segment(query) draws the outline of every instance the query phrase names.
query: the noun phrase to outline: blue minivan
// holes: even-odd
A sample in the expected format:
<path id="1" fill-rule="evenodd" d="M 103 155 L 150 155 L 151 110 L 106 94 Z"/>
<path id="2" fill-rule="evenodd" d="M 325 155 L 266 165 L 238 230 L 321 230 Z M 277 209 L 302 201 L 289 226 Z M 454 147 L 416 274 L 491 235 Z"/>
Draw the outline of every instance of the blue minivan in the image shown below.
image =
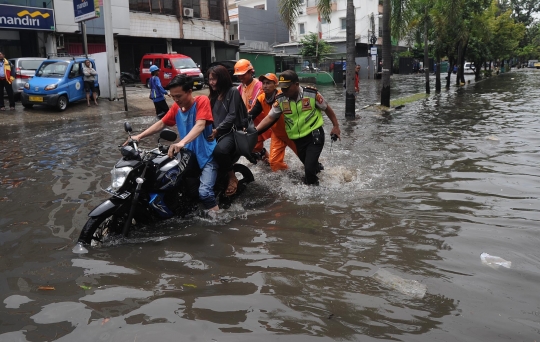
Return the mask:
<path id="1" fill-rule="evenodd" d="M 95 69 L 95 63 L 93 59 L 82 57 L 64 57 L 44 60 L 36 71 L 35 75 L 29 82 L 25 84 L 21 99 L 22 105 L 26 108 L 32 108 L 34 104 L 47 105 L 55 107 L 61 112 L 67 108 L 68 103 L 87 98 L 86 97 L 83 78 L 83 66 L 86 59 L 90 60 L 93 68 Z M 96 75 L 95 85 L 99 96 L 98 78 Z"/>

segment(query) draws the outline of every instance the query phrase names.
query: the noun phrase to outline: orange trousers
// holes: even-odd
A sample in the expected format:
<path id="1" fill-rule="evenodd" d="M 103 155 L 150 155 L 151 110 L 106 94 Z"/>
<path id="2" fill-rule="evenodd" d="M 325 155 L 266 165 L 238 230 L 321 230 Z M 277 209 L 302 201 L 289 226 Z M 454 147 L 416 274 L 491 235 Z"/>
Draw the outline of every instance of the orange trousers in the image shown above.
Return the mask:
<path id="1" fill-rule="evenodd" d="M 286 137 L 279 135 L 279 136 L 272 132 L 271 136 L 271 140 L 269 156 L 269 162 L 271 169 L 275 172 L 280 170 L 284 170 L 288 169 L 288 165 L 284 162 L 285 152 L 287 146 L 292 149 L 295 154 L 297 154 L 296 144 L 290 139 Z"/>

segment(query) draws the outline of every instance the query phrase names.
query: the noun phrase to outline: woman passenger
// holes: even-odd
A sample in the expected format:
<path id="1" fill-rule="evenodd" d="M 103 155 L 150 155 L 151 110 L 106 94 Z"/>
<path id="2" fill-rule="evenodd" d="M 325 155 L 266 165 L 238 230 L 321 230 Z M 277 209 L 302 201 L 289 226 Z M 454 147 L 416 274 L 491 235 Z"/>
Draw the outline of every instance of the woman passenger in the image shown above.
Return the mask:
<path id="1" fill-rule="evenodd" d="M 218 65 L 208 69 L 208 76 L 210 91 L 209 97 L 212 110 L 214 128 L 211 135 L 208 140 L 217 139 L 217 144 L 213 154 L 220 168 L 228 172 L 229 176 L 229 182 L 225 195 L 230 196 L 236 193 L 238 182 L 233 170 L 234 156 L 236 149 L 236 145 L 232 131 L 235 129 L 241 129 L 245 127 L 243 120 L 243 113 L 248 113 L 237 88 L 233 86 L 229 73 L 224 66 Z"/>

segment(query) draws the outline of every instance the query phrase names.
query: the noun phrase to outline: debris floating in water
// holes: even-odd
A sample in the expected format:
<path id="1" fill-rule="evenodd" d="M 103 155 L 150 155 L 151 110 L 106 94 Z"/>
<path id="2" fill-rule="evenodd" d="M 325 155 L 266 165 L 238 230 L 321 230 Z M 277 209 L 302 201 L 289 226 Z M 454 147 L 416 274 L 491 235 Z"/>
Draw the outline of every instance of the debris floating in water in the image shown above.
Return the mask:
<path id="1" fill-rule="evenodd" d="M 499 141 L 499 138 L 493 135 L 489 135 L 491 136 L 487 136 L 486 139 L 487 140 L 495 141 Z"/>
<path id="2" fill-rule="evenodd" d="M 424 297 L 427 291 L 427 286 L 418 282 L 419 281 L 413 280 L 405 279 L 398 276 L 394 275 L 387 271 L 383 269 L 379 269 L 372 277 L 380 283 L 385 286 L 393 289 L 401 293 L 411 297 L 420 299 Z"/>
<path id="3" fill-rule="evenodd" d="M 502 266 L 506 268 L 511 268 L 511 262 L 501 258 L 497 256 L 493 256 L 485 252 L 480 255 L 481 261 L 484 265 L 486 265 L 495 269 L 499 268 L 499 266 Z"/>

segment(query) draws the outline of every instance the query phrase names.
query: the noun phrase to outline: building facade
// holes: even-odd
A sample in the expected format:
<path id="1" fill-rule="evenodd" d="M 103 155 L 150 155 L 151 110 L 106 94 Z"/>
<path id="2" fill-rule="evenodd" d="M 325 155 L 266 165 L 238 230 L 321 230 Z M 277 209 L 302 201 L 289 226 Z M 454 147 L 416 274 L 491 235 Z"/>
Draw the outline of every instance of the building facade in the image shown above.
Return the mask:
<path id="1" fill-rule="evenodd" d="M 280 18 L 278 10 L 278 0 L 229 0 L 229 5 L 228 9 L 230 21 L 229 38 L 231 41 L 238 42 L 241 52 L 271 52 L 273 46 L 282 43 L 288 42 L 289 38 L 288 32 Z"/>
<path id="2" fill-rule="evenodd" d="M 229 21 L 227 9 L 227 0 L 110 0 L 113 20 L 114 52 L 117 70 L 128 71 L 138 67 L 144 53 L 168 53 L 175 52 L 188 55 L 198 64 L 204 67 L 213 61 L 224 59 L 234 59 L 239 47 L 229 44 Z M 81 23 L 75 22 L 74 6 L 87 0 L 55 0 L 47 2 L 39 0 L 3 0 L 2 5 L 14 7 L 17 14 L 26 11 L 32 13 L 45 6 L 44 10 L 54 11 L 52 27 L 32 30 L 18 26 L 1 25 L 4 10 L 0 12 L 0 50 L 4 50 L 9 58 L 37 56 L 43 57 L 64 54 L 78 55 L 83 54 L 83 28 Z M 85 21 L 88 53 L 105 52 L 104 22 L 103 16 Z M 101 6 L 104 0 L 99 0 Z"/>
<path id="3" fill-rule="evenodd" d="M 312 33 L 321 33 L 323 40 L 333 45 L 335 57 L 346 55 L 346 20 L 347 0 L 335 0 L 331 2 L 332 10 L 329 21 L 321 19 L 319 24 L 319 14 L 317 8 L 318 0 L 300 0 L 302 4 L 295 27 L 291 31 L 288 43 L 275 46 L 274 50 L 282 53 L 291 54 L 298 54 L 301 46 L 300 42 L 305 35 Z M 381 24 L 383 7 L 379 0 L 354 0 L 355 16 L 355 33 L 357 49 L 357 57 L 368 56 L 370 46 L 374 43 L 380 46 L 382 42 Z"/>

